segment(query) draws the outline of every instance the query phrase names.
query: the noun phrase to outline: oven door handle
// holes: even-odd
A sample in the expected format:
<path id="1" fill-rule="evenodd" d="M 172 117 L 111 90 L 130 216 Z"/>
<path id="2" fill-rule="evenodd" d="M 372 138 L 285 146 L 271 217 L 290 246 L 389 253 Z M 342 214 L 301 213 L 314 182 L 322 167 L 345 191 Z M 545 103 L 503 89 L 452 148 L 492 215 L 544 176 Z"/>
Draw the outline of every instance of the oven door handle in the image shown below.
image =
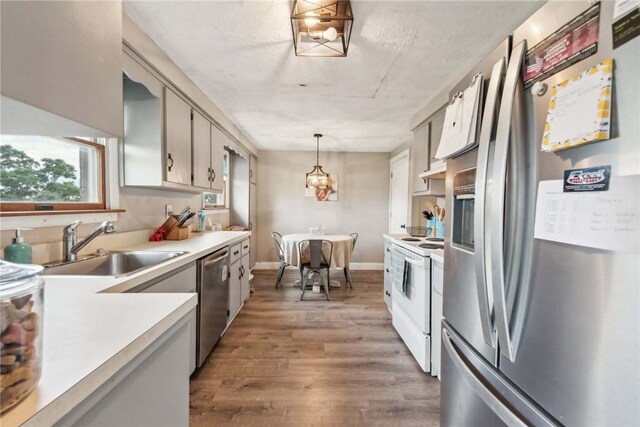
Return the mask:
<path id="1" fill-rule="evenodd" d="M 404 260 L 406 262 L 410 264 L 415 265 L 419 267 L 424 267 L 424 262 L 405 257 Z"/>

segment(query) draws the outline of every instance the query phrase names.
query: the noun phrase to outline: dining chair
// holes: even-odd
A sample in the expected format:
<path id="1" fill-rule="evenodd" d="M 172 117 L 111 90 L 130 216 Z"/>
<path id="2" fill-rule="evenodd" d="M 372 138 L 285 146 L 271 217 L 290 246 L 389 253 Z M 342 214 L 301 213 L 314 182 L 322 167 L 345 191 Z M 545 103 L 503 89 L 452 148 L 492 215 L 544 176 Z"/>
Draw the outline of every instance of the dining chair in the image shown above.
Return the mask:
<path id="1" fill-rule="evenodd" d="M 300 299 L 304 300 L 305 293 L 308 288 L 307 283 L 310 273 L 314 273 L 322 276 L 322 271 L 326 272 L 326 282 L 322 282 L 325 293 L 326 299 L 329 300 L 330 270 L 333 251 L 333 244 L 331 241 L 322 239 L 308 239 L 298 242 L 298 257 L 300 264 L 301 286 L 301 292 Z M 325 255 L 327 249 L 329 254 L 328 259 Z"/>
<path id="2" fill-rule="evenodd" d="M 285 261 L 285 257 L 284 250 L 282 244 L 282 235 L 274 230 L 271 234 L 274 242 L 275 247 L 276 247 L 279 259 L 279 268 L 276 279 L 276 283 L 275 288 L 277 289 L 282 279 L 285 269 L 289 264 Z"/>
<path id="3" fill-rule="evenodd" d="M 348 265 L 344 267 L 344 272 L 345 278 L 347 281 L 351 289 L 353 288 L 349 267 L 349 265 Z M 351 254 L 353 254 L 357 241 L 358 237 L 358 233 L 352 233 L 348 236 L 350 236 L 352 240 L 351 250 Z"/>

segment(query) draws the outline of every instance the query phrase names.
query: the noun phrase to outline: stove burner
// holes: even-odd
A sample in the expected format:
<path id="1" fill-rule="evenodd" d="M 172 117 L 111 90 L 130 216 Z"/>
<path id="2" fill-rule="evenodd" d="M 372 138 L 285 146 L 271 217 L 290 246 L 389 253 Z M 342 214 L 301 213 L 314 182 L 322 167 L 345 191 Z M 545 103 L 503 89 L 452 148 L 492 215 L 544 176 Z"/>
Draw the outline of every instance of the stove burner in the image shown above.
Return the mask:
<path id="1" fill-rule="evenodd" d="M 421 241 L 421 239 L 410 237 L 406 237 L 408 238 L 402 238 L 403 241 L 413 242 L 417 242 Z"/>
<path id="2" fill-rule="evenodd" d="M 442 246 L 433 244 L 425 243 L 418 245 L 418 246 L 425 249 L 442 249 Z"/>
<path id="3" fill-rule="evenodd" d="M 442 237 L 430 237 L 426 239 L 427 241 L 442 242 L 444 241 L 444 238 Z"/>

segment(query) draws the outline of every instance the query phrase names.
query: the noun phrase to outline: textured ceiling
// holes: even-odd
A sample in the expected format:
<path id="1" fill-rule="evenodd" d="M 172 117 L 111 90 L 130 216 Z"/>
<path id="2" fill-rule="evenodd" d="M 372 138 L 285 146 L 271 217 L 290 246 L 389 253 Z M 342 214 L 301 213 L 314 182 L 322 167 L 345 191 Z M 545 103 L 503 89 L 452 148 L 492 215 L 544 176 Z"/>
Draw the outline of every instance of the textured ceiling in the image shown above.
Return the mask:
<path id="1" fill-rule="evenodd" d="M 289 15 L 291 2 L 279 1 L 124 1 L 124 10 L 213 101 L 262 149 L 315 150 L 314 132 L 326 134 L 321 143 L 321 150 L 346 151 L 389 151 L 411 138 L 409 119 L 440 90 L 486 54 L 538 7 L 541 2 L 506 1 L 353 1 L 354 23 L 348 58 L 307 58 L 294 56 Z"/>

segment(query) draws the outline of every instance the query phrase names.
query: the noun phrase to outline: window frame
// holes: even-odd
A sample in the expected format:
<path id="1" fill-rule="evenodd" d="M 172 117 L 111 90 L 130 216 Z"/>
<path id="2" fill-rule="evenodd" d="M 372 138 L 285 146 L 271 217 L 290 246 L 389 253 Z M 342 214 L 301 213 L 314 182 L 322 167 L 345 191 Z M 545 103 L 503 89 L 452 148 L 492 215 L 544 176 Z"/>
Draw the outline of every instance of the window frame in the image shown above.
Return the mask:
<path id="1" fill-rule="evenodd" d="M 106 175 L 105 152 L 105 145 L 91 140 L 71 137 L 61 137 L 61 139 L 73 142 L 79 145 L 86 145 L 96 149 L 98 153 L 99 177 L 100 184 L 99 185 L 100 202 L 89 203 L 83 202 L 76 203 L 72 202 L 4 202 L 0 199 L 0 213 L 8 213 L 25 212 L 25 214 L 39 214 L 44 215 L 67 211 L 101 211 L 106 210 Z"/>

